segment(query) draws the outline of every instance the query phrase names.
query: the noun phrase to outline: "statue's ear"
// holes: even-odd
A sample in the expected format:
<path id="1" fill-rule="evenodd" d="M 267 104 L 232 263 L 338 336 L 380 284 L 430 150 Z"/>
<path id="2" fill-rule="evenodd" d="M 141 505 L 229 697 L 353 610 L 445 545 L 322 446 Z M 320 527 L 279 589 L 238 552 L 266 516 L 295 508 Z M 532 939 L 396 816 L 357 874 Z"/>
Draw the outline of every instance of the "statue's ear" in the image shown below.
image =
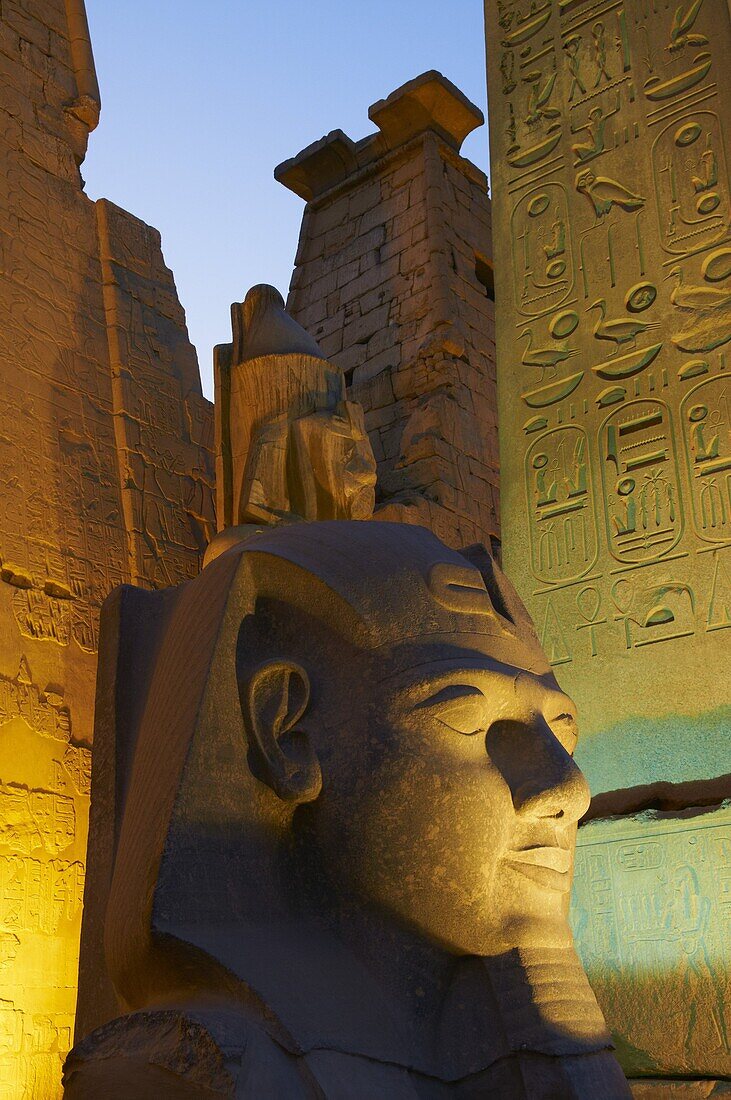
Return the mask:
<path id="1" fill-rule="evenodd" d="M 310 695 L 309 679 L 305 670 L 293 662 L 285 660 L 270 660 L 257 667 L 245 683 L 239 686 L 243 717 L 250 748 L 250 764 L 256 777 L 268 785 L 281 800 L 289 802 L 302 803 L 316 800 L 322 787 L 322 775 L 319 761 L 307 734 L 297 727 L 307 708 Z"/>

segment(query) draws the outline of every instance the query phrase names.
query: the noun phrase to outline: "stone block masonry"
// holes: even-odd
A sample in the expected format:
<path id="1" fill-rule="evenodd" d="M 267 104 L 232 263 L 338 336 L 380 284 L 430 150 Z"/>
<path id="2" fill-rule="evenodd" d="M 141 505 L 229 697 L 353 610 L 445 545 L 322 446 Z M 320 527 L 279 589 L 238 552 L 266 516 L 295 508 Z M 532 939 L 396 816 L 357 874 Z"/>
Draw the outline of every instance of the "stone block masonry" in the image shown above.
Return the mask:
<path id="1" fill-rule="evenodd" d="M 338 129 L 276 168 L 274 177 L 307 201 L 287 309 L 315 338 L 326 355 L 345 371 L 353 398 L 362 404 L 378 467 L 378 518 L 424 524 L 452 546 L 495 541 L 499 534 L 498 469 L 490 201 L 485 174 L 458 153 L 465 136 L 484 121 L 480 111 L 440 74 L 430 71 L 403 86 L 368 110 L 379 131 L 355 143 Z"/>
<path id="2" fill-rule="evenodd" d="M 124 582 L 155 588 L 195 575 L 213 520 L 212 414 L 201 392 L 197 363 L 157 231 L 106 201 L 94 203 L 84 194 L 79 168 L 99 112 L 99 96 L 82 0 L 3 0 L 0 12 L 0 312 L 0 682 L 0 1097 L 45 1100 L 60 1096 L 61 1065 L 72 1040 L 77 981 L 78 941 L 84 883 L 99 605 L 114 586 Z"/>

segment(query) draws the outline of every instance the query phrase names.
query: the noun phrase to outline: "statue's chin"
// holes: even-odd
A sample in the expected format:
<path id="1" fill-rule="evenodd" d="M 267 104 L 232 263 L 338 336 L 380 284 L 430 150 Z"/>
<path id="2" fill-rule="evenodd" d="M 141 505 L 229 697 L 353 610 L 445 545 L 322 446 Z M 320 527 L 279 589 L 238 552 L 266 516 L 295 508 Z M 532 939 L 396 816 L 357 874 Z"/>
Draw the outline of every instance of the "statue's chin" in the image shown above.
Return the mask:
<path id="1" fill-rule="evenodd" d="M 526 950 L 533 951 L 567 949 L 573 947 L 573 935 L 565 917 L 546 914 L 543 918 L 526 916 L 519 913 L 507 919 L 502 930 L 504 945 L 504 950 Z"/>

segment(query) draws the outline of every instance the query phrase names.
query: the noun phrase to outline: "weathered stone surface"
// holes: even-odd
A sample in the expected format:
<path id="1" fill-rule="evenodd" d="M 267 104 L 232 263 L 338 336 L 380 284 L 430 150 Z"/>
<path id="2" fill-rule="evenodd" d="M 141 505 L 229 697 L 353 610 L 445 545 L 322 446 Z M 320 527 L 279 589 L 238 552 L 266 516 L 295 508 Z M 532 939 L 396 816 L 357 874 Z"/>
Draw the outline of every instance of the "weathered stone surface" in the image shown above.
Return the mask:
<path id="1" fill-rule="evenodd" d="M 728 982 L 730 937 L 717 893 L 726 870 L 723 843 L 711 843 L 713 814 L 692 809 L 731 796 L 727 654 L 731 621 L 731 498 L 727 356 L 731 331 L 731 195 L 724 133 L 728 130 L 731 23 L 725 0 L 651 5 L 568 0 L 530 5 L 500 0 L 486 5 L 497 312 L 504 560 L 534 617 L 560 681 L 577 700 L 587 733 L 578 755 L 597 799 L 592 814 L 624 814 L 643 807 L 666 806 L 678 814 L 657 838 L 658 823 L 642 818 L 588 825 L 580 843 L 592 889 L 580 898 L 581 939 L 600 1002 L 621 1040 L 619 1057 L 631 1073 L 693 1077 L 729 1073 L 729 1024 L 717 1002 Z"/>
<path id="2" fill-rule="evenodd" d="M 638 1100 L 713 1100 L 717 1097 L 726 1097 L 731 1096 L 731 1081 L 715 1081 L 706 1079 L 688 1080 L 678 1080 L 649 1078 L 645 1080 L 635 1080 L 630 1083 L 632 1096 Z"/>
<path id="3" fill-rule="evenodd" d="M 727 678 L 719 674 L 731 627 L 731 499 L 727 354 L 731 332 L 731 196 L 723 133 L 727 126 L 731 23 L 724 0 L 651 9 L 581 3 L 544 4 L 525 22 L 514 2 L 486 5 L 494 208 L 500 226 L 495 260 L 499 299 L 500 419 L 502 438 L 506 560 L 532 611 L 561 679 L 578 699 L 587 728 L 581 758 L 596 793 L 658 781 L 686 782 L 731 772 Z M 612 688 L 611 702 L 596 688 L 598 676 Z"/>
<path id="4" fill-rule="evenodd" d="M 110 590 L 124 580 L 143 585 L 167 585 L 197 572 L 203 546 L 212 527 L 212 415 L 201 394 L 195 352 L 189 343 L 172 276 L 164 263 L 158 233 L 106 201 L 95 204 L 84 195 L 78 168 L 100 107 L 82 0 L 7 1 L 0 12 L 0 272 L 0 382 L 0 1016 L 0 1092 L 7 1097 L 51 1098 L 59 1094 L 61 1065 L 72 1036 L 86 840 L 99 606 Z"/>
<path id="5" fill-rule="evenodd" d="M 724 808 L 668 813 L 649 811 L 641 815 L 589 823 L 579 830 L 572 917 L 577 946 L 602 1007 L 626 1072 L 636 1075 L 731 1076 L 731 978 L 728 947 L 731 936 L 731 804 Z"/>
<path id="6" fill-rule="evenodd" d="M 484 174 L 458 154 L 463 137 L 483 121 L 480 112 L 448 81 L 433 71 L 415 79 L 369 109 L 379 133 L 354 143 L 338 130 L 276 169 L 275 177 L 307 200 L 288 303 L 289 312 L 316 338 L 324 353 L 345 371 L 352 397 L 363 406 L 372 446 L 378 462 L 379 517 L 426 525 L 451 546 L 490 540 L 498 535 L 498 480 L 493 307 L 491 281 L 490 203 Z"/>
<path id="7" fill-rule="evenodd" d="M 572 757 L 577 734 L 571 701 L 559 690 L 525 609 L 487 551 L 478 545 L 458 554 L 423 529 L 402 524 L 339 521 L 281 525 L 253 535 L 209 564 L 198 578 L 165 593 L 119 592 L 104 606 L 102 684 L 119 705 L 100 709 L 95 738 L 106 767 L 94 767 L 93 786 L 115 809 L 94 823 L 90 849 L 113 874 L 93 877 L 94 919 L 106 908 L 105 947 L 109 977 L 129 1015 L 101 1027 L 75 1046 L 64 1071 L 68 1098 L 146 1096 L 166 1079 L 166 1095 L 279 1096 L 507 1097 L 615 1100 L 629 1095 L 593 995 L 574 951 L 567 918 L 577 820 L 588 805 L 588 788 Z M 85 963 L 103 969 L 97 938 Z M 124 604 L 142 596 L 146 610 L 125 615 Z"/>

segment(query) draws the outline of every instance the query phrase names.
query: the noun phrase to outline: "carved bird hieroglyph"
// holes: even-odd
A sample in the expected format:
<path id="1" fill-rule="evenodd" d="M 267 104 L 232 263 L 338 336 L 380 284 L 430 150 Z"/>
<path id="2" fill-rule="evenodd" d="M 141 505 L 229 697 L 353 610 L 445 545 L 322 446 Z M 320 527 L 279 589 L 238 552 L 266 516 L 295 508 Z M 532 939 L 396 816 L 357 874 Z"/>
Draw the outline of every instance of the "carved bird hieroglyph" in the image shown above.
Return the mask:
<path id="1" fill-rule="evenodd" d="M 526 328 L 521 335 L 521 338 L 528 336 L 528 341 L 522 356 L 522 363 L 527 366 L 535 367 L 541 369 L 541 382 L 544 377 L 547 368 L 555 373 L 557 365 L 576 354 L 575 350 L 559 346 L 554 347 L 532 348 L 533 334 L 531 328 Z"/>
<path id="2" fill-rule="evenodd" d="M 636 345 L 637 336 L 651 328 L 658 327 L 659 322 L 647 322 L 632 318 L 620 318 L 606 321 L 606 299 L 600 298 L 587 307 L 587 311 L 597 309 L 601 312 L 593 330 L 594 337 L 600 340 L 612 341 L 615 345 L 615 352 L 624 344 Z"/>
<path id="3" fill-rule="evenodd" d="M 731 304 L 731 289 L 697 285 L 687 285 L 683 283 L 683 270 L 679 267 L 674 267 L 668 274 L 667 278 L 676 278 L 677 282 L 670 295 L 670 301 L 673 306 L 684 311 L 694 311 L 722 308 Z"/>
<path id="4" fill-rule="evenodd" d="M 533 128 L 543 119 L 550 120 L 560 117 L 560 110 L 549 106 L 549 101 L 556 81 L 557 73 L 554 69 L 545 80 L 541 71 L 531 71 L 523 77 L 524 82 L 529 85 L 529 93 L 527 107 L 527 113 L 525 121 L 529 129 Z"/>
<path id="5" fill-rule="evenodd" d="M 670 296 L 670 303 L 683 314 L 684 327 L 672 337 L 673 343 L 682 350 L 690 352 L 708 352 L 724 345 L 731 339 L 731 289 L 698 285 L 684 285 L 682 269 L 676 266 L 667 277 L 675 277 L 678 281 Z"/>
<path id="6" fill-rule="evenodd" d="M 703 0 L 692 0 L 688 5 L 682 4 L 676 9 L 672 26 L 670 32 L 670 43 L 666 48 L 671 52 L 676 52 L 682 49 L 685 45 L 698 46 L 708 44 L 708 39 L 705 35 L 697 33 L 689 33 L 699 13 Z"/>
<path id="7" fill-rule="evenodd" d="M 637 195 L 615 180 L 601 176 L 597 177 L 589 169 L 577 174 L 575 185 L 578 192 L 585 194 L 592 204 L 598 219 L 603 219 L 615 205 L 627 212 L 641 209 L 646 201 L 645 197 Z"/>

